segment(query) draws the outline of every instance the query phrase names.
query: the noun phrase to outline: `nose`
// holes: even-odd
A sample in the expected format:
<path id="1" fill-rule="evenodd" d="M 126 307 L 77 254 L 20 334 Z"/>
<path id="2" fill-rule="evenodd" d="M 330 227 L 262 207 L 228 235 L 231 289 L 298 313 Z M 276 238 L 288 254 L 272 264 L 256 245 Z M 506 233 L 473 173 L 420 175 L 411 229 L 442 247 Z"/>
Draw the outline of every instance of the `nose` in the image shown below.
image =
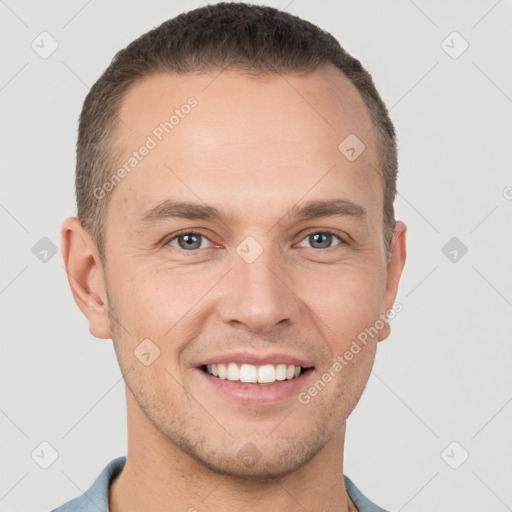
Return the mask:
<path id="1" fill-rule="evenodd" d="M 249 263 L 235 253 L 232 269 L 223 284 L 222 296 L 220 300 L 220 317 L 223 322 L 232 326 L 242 326 L 255 333 L 270 333 L 279 327 L 296 323 L 300 314 L 300 300 L 293 290 L 293 284 L 289 280 L 283 266 L 285 262 L 278 262 L 270 249 L 265 249 L 257 259 Z"/>

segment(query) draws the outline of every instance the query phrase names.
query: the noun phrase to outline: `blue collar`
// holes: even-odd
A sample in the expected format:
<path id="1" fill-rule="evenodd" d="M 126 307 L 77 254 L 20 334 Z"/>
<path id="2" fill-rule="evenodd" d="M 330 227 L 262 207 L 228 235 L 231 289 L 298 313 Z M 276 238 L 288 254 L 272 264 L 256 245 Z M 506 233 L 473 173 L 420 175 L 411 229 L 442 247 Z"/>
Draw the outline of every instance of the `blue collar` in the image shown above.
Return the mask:
<path id="1" fill-rule="evenodd" d="M 80 496 L 51 511 L 52 512 L 109 512 L 108 503 L 109 488 L 111 483 L 124 467 L 126 460 L 126 456 L 121 456 L 111 461 L 103 470 L 86 492 Z M 353 502 L 356 506 L 359 512 L 386 512 L 385 510 L 371 502 L 356 486 L 347 476 L 344 476 L 344 481 L 347 492 Z"/>

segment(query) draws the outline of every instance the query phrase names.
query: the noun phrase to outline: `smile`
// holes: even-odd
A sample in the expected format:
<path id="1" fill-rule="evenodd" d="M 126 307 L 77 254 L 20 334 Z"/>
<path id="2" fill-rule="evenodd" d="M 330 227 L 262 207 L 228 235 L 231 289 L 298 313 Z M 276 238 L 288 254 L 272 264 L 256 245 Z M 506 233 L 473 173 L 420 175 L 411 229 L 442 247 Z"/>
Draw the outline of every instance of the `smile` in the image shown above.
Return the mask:
<path id="1" fill-rule="evenodd" d="M 289 365 L 283 363 L 279 364 L 267 364 L 259 366 L 244 363 L 240 365 L 234 362 L 230 362 L 223 364 L 217 364 L 205 365 L 201 368 L 212 376 L 231 381 L 236 381 L 244 383 L 260 383 L 267 384 L 279 381 L 291 380 L 299 377 L 304 370 L 301 366 Z"/>

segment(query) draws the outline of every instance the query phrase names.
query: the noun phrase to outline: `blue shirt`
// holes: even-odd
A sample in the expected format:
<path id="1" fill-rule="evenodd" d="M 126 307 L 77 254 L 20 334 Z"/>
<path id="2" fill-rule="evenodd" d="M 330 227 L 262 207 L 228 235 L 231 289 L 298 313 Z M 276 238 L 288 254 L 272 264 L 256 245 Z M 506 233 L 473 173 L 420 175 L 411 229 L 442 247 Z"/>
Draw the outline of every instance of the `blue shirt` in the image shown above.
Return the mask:
<path id="1" fill-rule="evenodd" d="M 108 501 L 109 488 L 112 481 L 121 471 L 126 461 L 126 457 L 122 456 L 111 461 L 103 470 L 88 490 L 82 495 L 70 501 L 51 511 L 52 512 L 109 512 Z M 359 512 L 386 512 L 385 510 L 371 502 L 368 498 L 366 498 L 350 479 L 346 476 L 344 476 L 345 487 L 349 495 Z"/>

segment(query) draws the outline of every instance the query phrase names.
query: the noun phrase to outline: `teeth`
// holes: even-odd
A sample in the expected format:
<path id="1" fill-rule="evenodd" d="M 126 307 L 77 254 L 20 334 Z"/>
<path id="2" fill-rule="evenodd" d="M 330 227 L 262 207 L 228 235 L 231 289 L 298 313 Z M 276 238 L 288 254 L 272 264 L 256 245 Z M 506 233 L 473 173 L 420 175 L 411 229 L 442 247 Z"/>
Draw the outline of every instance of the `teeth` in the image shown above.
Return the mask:
<path id="1" fill-rule="evenodd" d="M 242 382 L 253 383 L 257 382 L 258 378 L 258 372 L 257 367 L 252 365 L 246 364 L 242 364 L 240 368 L 240 376 L 239 380 Z M 235 364 L 234 362 L 229 364 Z"/>
<path id="2" fill-rule="evenodd" d="M 227 379 L 233 381 L 239 380 L 240 378 L 240 371 L 237 364 L 235 363 L 229 363 L 228 367 L 227 368 Z"/>
<path id="3" fill-rule="evenodd" d="M 286 380 L 287 370 L 287 365 L 283 364 L 277 364 L 275 372 L 276 380 L 281 381 Z"/>
<path id="4" fill-rule="evenodd" d="M 278 381 L 290 380 L 297 377 L 301 374 L 301 366 L 281 364 L 276 365 L 268 364 L 261 366 L 257 366 L 249 364 L 243 364 L 239 366 L 237 363 L 231 362 L 227 364 L 215 364 L 206 366 L 206 370 L 208 374 L 215 376 L 221 379 L 226 379 L 232 381 L 238 381 L 246 383 L 271 383 Z"/>
<path id="5" fill-rule="evenodd" d="M 276 378 L 276 370 L 273 364 L 267 364 L 258 368 L 258 383 L 268 383 L 275 382 Z M 299 369 L 300 372 L 300 366 Z"/>
<path id="6" fill-rule="evenodd" d="M 219 364 L 217 365 L 218 369 L 218 377 L 221 379 L 226 379 L 227 375 L 227 370 L 226 366 L 222 364 Z"/>

